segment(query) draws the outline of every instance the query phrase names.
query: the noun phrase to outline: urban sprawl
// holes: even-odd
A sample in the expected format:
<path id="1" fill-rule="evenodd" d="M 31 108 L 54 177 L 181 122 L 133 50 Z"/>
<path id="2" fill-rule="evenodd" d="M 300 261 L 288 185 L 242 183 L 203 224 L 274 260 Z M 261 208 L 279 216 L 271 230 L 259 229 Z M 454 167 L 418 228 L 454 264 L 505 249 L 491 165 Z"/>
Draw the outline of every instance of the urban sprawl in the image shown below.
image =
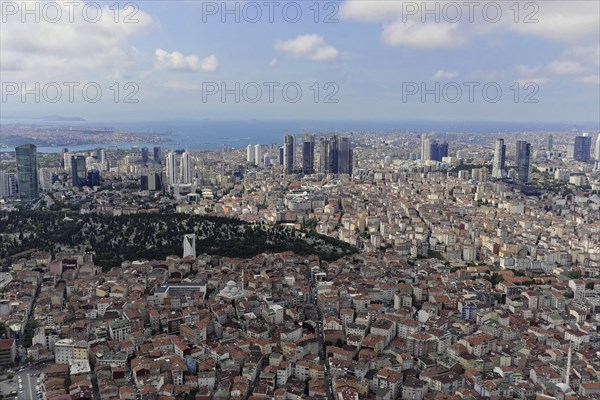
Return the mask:
<path id="1" fill-rule="evenodd" d="M 600 399 L 600 133 L 573 132 L 492 134 L 366 133 L 285 135 L 282 142 L 211 151 L 174 150 L 163 147 L 128 149 L 104 148 L 56 154 L 38 153 L 35 144 L 22 145 L 2 155 L 0 218 L 0 387 L 2 398 L 33 400 L 118 399 L 122 400 L 331 399 L 342 400 L 501 399 L 542 400 Z"/>

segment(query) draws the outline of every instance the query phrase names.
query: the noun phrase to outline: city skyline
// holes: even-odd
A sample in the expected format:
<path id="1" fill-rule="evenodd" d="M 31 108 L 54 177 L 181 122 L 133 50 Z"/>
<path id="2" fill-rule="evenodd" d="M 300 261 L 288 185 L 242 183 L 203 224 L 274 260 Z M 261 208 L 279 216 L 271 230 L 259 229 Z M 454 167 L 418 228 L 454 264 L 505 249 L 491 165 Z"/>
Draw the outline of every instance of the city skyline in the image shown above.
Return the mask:
<path id="1" fill-rule="evenodd" d="M 154 147 L 151 161 L 149 147 L 76 149 L 64 147 L 60 153 L 37 152 L 32 144 L 2 154 L 0 218 L 0 262 L 5 270 L 0 279 L 5 295 L 0 319 L 13 327 L 0 334 L 0 364 L 20 369 L 18 382 L 0 385 L 3 394 L 13 391 L 23 400 L 38 390 L 38 400 L 52 399 L 47 393 L 86 396 L 110 393 L 127 400 L 133 392 L 236 397 L 237 393 L 284 400 L 287 395 L 328 400 L 345 396 L 423 400 L 440 395 L 473 398 L 499 390 L 515 399 L 528 400 L 527 392 L 546 396 L 560 391 L 585 396 L 596 392 L 595 381 L 583 382 L 573 373 L 593 365 L 599 340 L 587 330 L 600 324 L 600 285 L 597 222 L 600 217 L 600 175 L 591 159 L 580 161 L 590 139 L 599 144 L 596 134 L 523 132 L 516 137 L 502 135 L 378 132 L 336 135 L 280 133 L 278 142 L 200 151 Z M 523 341 L 532 340 L 531 332 L 548 334 L 548 341 L 535 344 L 562 357 L 522 358 Z M 117 389 L 121 377 L 106 373 L 111 369 L 132 371 L 131 388 Z M 18 179 L 31 180 L 37 174 L 40 190 L 36 197 L 17 192 L 29 187 Z M 533 365 L 559 383 L 548 386 L 540 381 Z M 166 369 L 158 375 L 144 372 L 157 362 Z M 506 383 L 502 374 L 522 376 L 514 386 Z M 236 365 L 230 354 L 244 355 L 244 367 Z M 493 359 L 506 358 L 506 368 L 494 366 Z M 55 370 L 69 375 L 46 377 L 45 372 Z M 474 375 L 482 381 L 471 387 L 466 381 Z M 52 363 L 40 374 L 38 366 L 46 361 Z M 64 385 L 68 378 L 79 380 L 77 385 Z M 8 312 L 9 301 L 18 312 Z M 363 380 L 368 370 L 374 379 Z"/>
<path id="2" fill-rule="evenodd" d="M 506 400 L 600 400 L 600 0 L 529 1 L 363 0 L 305 1 L 200 0 L 124 2 L 0 0 L 0 399 L 23 400 Z"/>

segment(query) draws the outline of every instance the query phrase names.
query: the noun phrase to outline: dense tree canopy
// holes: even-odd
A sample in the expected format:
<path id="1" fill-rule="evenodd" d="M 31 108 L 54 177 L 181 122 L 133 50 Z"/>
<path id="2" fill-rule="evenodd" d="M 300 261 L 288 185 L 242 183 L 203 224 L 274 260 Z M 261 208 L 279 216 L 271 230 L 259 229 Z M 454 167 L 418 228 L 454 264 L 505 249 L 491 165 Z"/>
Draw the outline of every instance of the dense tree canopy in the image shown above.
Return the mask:
<path id="1" fill-rule="evenodd" d="M 248 258 L 264 252 L 292 251 L 299 255 L 315 254 L 326 260 L 332 260 L 356 252 L 355 248 L 344 242 L 312 232 L 302 232 L 264 224 L 249 224 L 236 219 L 212 216 L 199 216 L 173 213 L 126 215 L 116 217 L 96 214 L 81 215 L 73 212 L 19 211 L 0 213 L 0 258 L 11 257 L 34 249 L 55 252 L 71 249 L 96 252 L 95 263 L 105 268 L 118 267 L 123 260 L 148 259 L 164 259 L 167 255 L 181 255 L 183 234 L 195 233 L 197 254 L 207 253 L 231 257 Z"/>

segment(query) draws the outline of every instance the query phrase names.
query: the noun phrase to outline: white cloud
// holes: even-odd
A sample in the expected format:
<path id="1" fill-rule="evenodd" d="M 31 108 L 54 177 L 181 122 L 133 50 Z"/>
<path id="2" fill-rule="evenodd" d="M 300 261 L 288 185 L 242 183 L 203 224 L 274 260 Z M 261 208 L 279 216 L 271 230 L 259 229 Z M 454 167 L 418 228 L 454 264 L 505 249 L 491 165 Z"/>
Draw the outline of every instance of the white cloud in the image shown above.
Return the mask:
<path id="1" fill-rule="evenodd" d="M 323 36 L 312 34 L 298 35 L 296 38 L 285 41 L 277 41 L 275 44 L 275 49 L 294 58 L 301 58 L 316 61 L 328 61 L 336 59 L 339 53 L 336 48 L 326 43 Z"/>
<path id="2" fill-rule="evenodd" d="M 269 64 L 270 66 L 274 66 L 276 65 L 278 61 L 277 58 L 272 58 L 272 59 Z"/>
<path id="3" fill-rule="evenodd" d="M 583 68 L 578 62 L 570 61 L 562 60 L 564 61 L 555 61 L 550 63 L 547 67 L 548 72 L 555 75 L 571 75 L 578 74 L 582 72 Z"/>
<path id="4" fill-rule="evenodd" d="M 364 22 L 379 22 L 393 20 L 402 16 L 402 1 L 380 1 L 374 0 L 370 1 L 354 0 L 349 0 L 342 3 L 340 9 L 340 16 L 344 19 L 349 19 Z"/>
<path id="5" fill-rule="evenodd" d="M 135 64 L 139 61 L 139 54 L 131 44 L 132 39 L 155 29 L 157 25 L 150 15 L 139 9 L 133 16 L 130 10 L 119 9 L 116 22 L 115 10 L 109 9 L 110 4 L 103 6 L 97 22 L 84 19 L 83 2 L 71 2 L 74 11 L 70 12 L 65 2 L 57 2 L 52 5 L 61 9 L 62 17 L 53 22 L 43 17 L 37 23 L 34 18 L 27 18 L 23 23 L 19 15 L 7 16 L 0 37 L 0 47 L 2 51 L 0 66 L 3 72 L 10 71 L 11 78 L 41 81 L 58 79 L 58 71 L 65 81 L 87 79 L 108 79 L 120 70 L 136 70 Z M 134 18 L 137 22 L 125 23 L 124 19 L 129 16 Z M 68 17 L 73 16 L 72 23 Z M 88 15 L 93 16 L 93 10 Z"/>
<path id="6" fill-rule="evenodd" d="M 155 51 L 155 67 L 162 70 L 187 71 L 197 71 L 202 70 L 206 72 L 214 72 L 218 67 L 218 60 L 216 56 L 211 55 L 201 60 L 196 54 L 186 55 L 176 51 L 170 53 L 162 49 L 158 48 Z"/>
<path id="7" fill-rule="evenodd" d="M 600 2 L 594 1 L 575 0 L 571 1 L 547 1 L 534 3 L 538 9 L 533 17 L 538 21 L 533 23 L 527 23 L 523 22 L 526 16 L 536 10 L 530 6 L 525 6 L 528 1 L 521 1 L 520 23 L 504 23 L 509 30 L 546 38 L 561 42 L 580 43 L 588 40 L 592 43 L 597 41 L 600 34 L 600 24 L 598 24 L 598 16 L 600 12 Z"/>
<path id="8" fill-rule="evenodd" d="M 169 81 L 164 83 L 160 84 L 160 86 L 165 88 L 186 91 L 195 91 L 203 89 L 201 85 L 186 82 L 176 81 Z"/>
<path id="9" fill-rule="evenodd" d="M 597 46 L 589 46 L 587 47 L 579 46 L 571 48 L 564 52 L 562 56 L 563 59 L 567 59 L 576 60 L 582 64 L 596 66 L 600 66 L 600 46 L 596 45 Z"/>
<path id="10" fill-rule="evenodd" d="M 392 45 L 403 45 L 411 47 L 424 48 L 450 48 L 459 47 L 465 43 L 466 38 L 458 29 L 457 25 L 439 24 L 423 24 L 410 22 L 406 23 L 399 21 L 384 27 L 381 36 L 384 43 Z"/>
<path id="11" fill-rule="evenodd" d="M 576 46 L 563 52 L 559 59 L 551 62 L 545 66 L 544 71 L 548 74 L 559 76 L 566 76 L 575 77 L 574 80 L 579 83 L 597 85 L 598 76 L 598 72 L 600 64 L 600 46 L 592 46 L 588 47 L 582 46 Z"/>
<path id="12" fill-rule="evenodd" d="M 214 55 L 208 55 L 210 56 L 206 57 L 201 61 L 200 66 L 203 71 L 208 72 L 214 72 L 218 69 L 219 63 L 217 57 Z"/>
<path id="13" fill-rule="evenodd" d="M 528 84 L 532 84 L 540 86 L 550 82 L 550 80 L 546 78 L 542 77 L 538 77 L 536 78 L 526 78 L 520 79 L 516 81 L 520 86 L 524 86 Z"/>
<path id="14" fill-rule="evenodd" d="M 530 76 L 532 76 L 536 74 L 540 71 L 541 67 L 537 66 L 531 67 L 524 65 L 517 65 L 516 64 L 515 69 L 519 75 Z"/>
<path id="15" fill-rule="evenodd" d="M 583 84 L 594 85 L 600 85 L 600 75 L 591 75 L 587 76 L 581 77 L 576 78 L 576 81 Z"/>
<path id="16" fill-rule="evenodd" d="M 435 79 L 453 79 L 459 76 L 459 72 L 451 72 L 442 70 L 438 70 L 433 76 L 432 78 Z"/>
<path id="17" fill-rule="evenodd" d="M 523 35 L 535 36 L 568 43 L 596 43 L 600 32 L 598 17 L 600 13 L 600 2 L 583 0 L 534 2 L 523 0 L 518 1 L 518 7 L 514 6 L 513 2 L 500 2 L 489 0 L 474 3 L 473 10 L 462 2 L 451 2 L 454 6 L 446 8 L 446 4 L 437 0 L 408 1 L 368 0 L 346 0 L 341 3 L 339 15 L 343 19 L 369 23 L 379 23 L 382 27 L 382 42 L 391 45 L 424 48 L 454 48 L 464 45 L 474 38 L 496 32 L 511 32 Z M 500 5 L 500 19 L 494 23 L 489 20 L 495 16 L 495 8 Z M 519 13 L 515 23 L 515 11 L 518 9 Z M 427 10 L 437 10 L 433 13 L 428 14 Z"/>

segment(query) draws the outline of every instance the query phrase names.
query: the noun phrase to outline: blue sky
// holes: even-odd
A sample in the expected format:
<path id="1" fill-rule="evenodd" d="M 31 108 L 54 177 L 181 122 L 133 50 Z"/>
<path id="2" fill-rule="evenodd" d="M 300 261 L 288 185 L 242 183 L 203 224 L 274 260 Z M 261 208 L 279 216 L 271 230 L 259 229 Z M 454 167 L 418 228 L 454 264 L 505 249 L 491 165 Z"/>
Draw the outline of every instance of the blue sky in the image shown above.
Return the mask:
<path id="1" fill-rule="evenodd" d="M 113 2 L 104 2 L 98 22 L 87 21 L 80 6 L 71 13 L 61 1 L 52 3 L 62 8 L 62 18 L 55 17 L 54 9 L 39 2 L 39 23 L 19 9 L 19 3 L 2 1 L 2 21 L 0 38 L 2 81 L 2 115 L 25 117 L 52 114 L 83 117 L 90 120 L 115 121 L 191 118 L 236 119 L 332 119 L 547 121 L 599 121 L 600 57 L 599 45 L 600 9 L 598 1 L 518 1 L 519 16 L 515 16 L 514 2 L 478 2 L 471 22 L 468 9 L 463 2 L 452 3 L 457 7 L 446 9 L 448 1 L 345 1 L 263 2 L 146 1 L 133 3 L 139 8 L 134 23 L 122 23 L 133 9 L 118 9 L 119 22 L 114 21 L 115 11 L 108 8 Z M 91 83 L 103 91 L 95 103 L 85 99 L 81 87 Z M 282 9 L 286 6 L 292 17 L 296 5 L 301 5 L 302 15 L 295 24 L 285 19 Z M 247 20 L 241 10 L 248 10 L 250 18 L 258 8 L 263 14 L 256 24 Z M 225 7 L 232 9 L 238 5 L 240 23 L 235 22 L 236 13 L 223 15 Z M 67 82 L 80 83 L 69 100 Z M 224 87 L 238 92 L 238 103 L 233 93 L 221 97 Z M 273 22 L 268 20 L 269 3 L 274 7 Z M 295 103 L 290 101 L 300 88 L 302 94 Z M 269 101 L 269 82 L 276 83 Z M 332 23 L 324 23 L 326 15 L 332 15 Z M 96 10 L 88 4 L 88 17 Z M 423 4 L 434 12 L 426 15 Z M 493 21 L 499 8 L 503 15 Z M 128 97 L 138 103 L 123 103 Z M 313 21 L 318 8 L 319 22 Z M 423 98 L 423 90 L 431 91 Z"/>

